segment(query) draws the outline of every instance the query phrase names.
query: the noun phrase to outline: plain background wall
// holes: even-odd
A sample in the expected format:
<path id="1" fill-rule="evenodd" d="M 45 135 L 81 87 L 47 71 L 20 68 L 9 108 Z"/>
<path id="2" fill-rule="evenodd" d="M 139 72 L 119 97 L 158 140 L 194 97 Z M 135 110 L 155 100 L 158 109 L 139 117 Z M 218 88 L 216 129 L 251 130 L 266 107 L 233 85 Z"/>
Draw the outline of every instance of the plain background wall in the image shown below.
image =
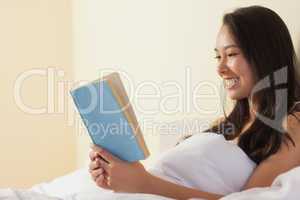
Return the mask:
<path id="1" fill-rule="evenodd" d="M 36 108 L 44 107 L 49 109 L 43 114 L 30 114 L 17 104 L 14 97 L 14 88 L 16 80 L 21 77 L 23 73 L 34 68 L 48 73 L 47 68 L 50 67 L 59 69 L 64 71 L 65 77 L 59 77 L 56 75 L 55 82 L 68 80 L 72 77 L 73 71 L 71 64 L 72 60 L 71 55 L 72 51 L 71 14 L 71 2 L 67 0 L 0 0 L 0 24 L 1 28 L 0 41 L 0 63 L 1 85 L 0 83 L 1 98 L 0 102 L 1 110 L 0 152 L 0 187 L 27 187 L 35 183 L 51 179 L 64 174 L 75 169 L 76 156 L 75 155 L 75 139 L 73 127 L 67 125 L 65 114 L 58 114 L 58 97 L 57 88 L 58 84 L 54 83 L 54 102 L 48 101 L 47 79 L 46 75 L 33 75 L 24 80 L 21 88 L 22 102 L 31 107 Z M 55 109 L 51 112 L 52 107 Z"/>
<path id="2" fill-rule="evenodd" d="M 1 27 L 0 42 L 1 87 L 2 96 L 0 103 L 2 114 L 0 149 L 0 187 L 24 187 L 62 175 L 69 171 L 86 165 L 89 140 L 80 121 L 74 111 L 74 107 L 68 98 L 63 99 L 65 106 L 62 112 L 58 112 L 60 95 L 57 88 L 60 83 L 70 81 L 71 86 L 82 80 L 92 80 L 98 78 L 103 70 L 120 70 L 128 76 L 123 79 L 144 132 L 146 141 L 152 154 L 149 165 L 155 156 L 174 145 L 183 133 L 199 132 L 193 129 L 193 123 L 204 129 L 211 121 L 222 113 L 220 99 L 222 85 L 215 71 L 214 48 L 216 35 L 220 27 L 222 14 L 236 7 L 256 4 L 265 5 L 277 11 L 287 24 L 293 37 L 295 44 L 300 52 L 300 24 L 298 23 L 300 4 L 297 0 L 282 1 L 278 0 L 226 0 L 222 1 L 212 0 L 74 0 L 0 0 L 0 23 Z M 14 82 L 24 72 L 32 69 L 47 70 L 48 66 L 65 72 L 63 76 L 55 76 L 54 104 L 49 104 L 48 113 L 37 115 L 26 113 L 16 104 L 14 97 Z M 33 76 L 24 82 L 21 89 L 24 103 L 36 108 L 46 106 L 48 102 L 47 80 L 45 76 Z M 63 96 L 67 97 L 70 86 L 66 84 Z M 200 96 L 194 104 L 193 96 Z M 166 130 L 172 125 L 176 125 L 173 130 Z M 142 94 L 145 98 L 136 98 Z M 181 129 L 185 124 L 188 129 Z"/>
<path id="3" fill-rule="evenodd" d="M 299 1 L 293 0 L 284 1 L 276 0 L 245 0 L 241 1 L 233 0 L 218 1 L 214 0 L 205 1 L 195 0 L 112 0 L 108 1 L 102 0 L 75 0 L 73 5 L 74 53 L 75 80 L 98 78 L 103 70 L 110 69 L 125 72 L 131 81 L 128 83 L 127 78 L 124 78 L 138 117 L 144 132 L 146 140 L 152 154 L 152 158 L 160 152 L 174 145 L 180 137 L 180 133 L 196 132 L 189 123 L 184 120 L 200 124 L 200 128 L 205 128 L 211 120 L 223 113 L 220 101 L 221 91 L 221 83 L 216 73 L 216 63 L 214 59 L 214 48 L 216 36 L 221 24 L 222 14 L 239 6 L 256 5 L 264 5 L 276 11 L 288 25 L 296 46 L 300 46 L 300 24 L 298 23 L 300 6 Z M 87 136 L 82 135 L 77 138 L 78 144 L 78 165 L 85 163 L 89 140 Z M 151 94 L 157 98 L 137 98 L 137 93 Z M 181 90 L 165 85 L 176 81 Z M 194 90 L 200 97 L 195 104 L 192 102 Z M 178 103 L 178 97 L 191 98 L 182 104 Z M 172 129 L 170 123 L 175 125 L 174 132 L 166 131 L 167 128 Z M 180 130 L 184 123 L 191 129 Z M 146 110 L 159 111 L 154 114 L 144 111 Z M 170 114 L 166 113 L 167 109 L 175 112 Z M 174 98 L 165 98 L 174 94 Z M 199 89 L 194 88 L 200 83 Z M 148 86 L 143 85 L 146 81 Z"/>

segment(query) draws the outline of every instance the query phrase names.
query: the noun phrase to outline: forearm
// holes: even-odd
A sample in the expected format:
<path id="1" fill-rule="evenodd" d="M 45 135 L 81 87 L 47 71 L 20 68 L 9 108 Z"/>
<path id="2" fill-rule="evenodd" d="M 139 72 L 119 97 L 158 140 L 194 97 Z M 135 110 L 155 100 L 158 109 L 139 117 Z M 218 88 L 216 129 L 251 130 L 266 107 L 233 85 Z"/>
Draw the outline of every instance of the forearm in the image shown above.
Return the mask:
<path id="1" fill-rule="evenodd" d="M 203 198 L 209 200 L 215 200 L 219 199 L 224 196 L 221 195 L 205 192 L 175 184 L 157 177 L 150 174 L 149 175 L 148 180 L 143 189 L 143 193 L 153 194 L 163 196 L 180 200 L 186 200 L 192 198 Z"/>

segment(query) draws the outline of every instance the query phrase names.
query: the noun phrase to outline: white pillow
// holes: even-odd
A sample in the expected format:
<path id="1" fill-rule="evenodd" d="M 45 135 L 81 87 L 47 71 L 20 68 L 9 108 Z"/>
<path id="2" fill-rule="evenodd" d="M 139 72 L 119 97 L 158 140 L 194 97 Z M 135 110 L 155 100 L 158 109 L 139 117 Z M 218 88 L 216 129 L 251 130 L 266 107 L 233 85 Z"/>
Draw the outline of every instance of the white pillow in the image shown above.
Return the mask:
<path id="1" fill-rule="evenodd" d="M 220 194 L 224 195 L 240 191 L 252 173 L 256 165 L 237 145 L 225 140 L 224 136 L 211 133 L 199 133 L 187 139 L 175 147 L 164 153 L 158 160 L 155 166 L 148 170 L 153 174 L 161 177 L 178 184 L 208 192 Z"/>

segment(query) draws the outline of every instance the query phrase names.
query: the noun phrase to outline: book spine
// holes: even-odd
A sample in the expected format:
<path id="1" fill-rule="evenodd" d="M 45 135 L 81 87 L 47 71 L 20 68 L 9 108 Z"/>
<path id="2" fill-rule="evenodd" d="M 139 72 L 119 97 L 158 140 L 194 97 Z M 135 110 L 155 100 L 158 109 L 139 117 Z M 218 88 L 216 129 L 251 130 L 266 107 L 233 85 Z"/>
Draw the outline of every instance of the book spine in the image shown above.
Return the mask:
<path id="1" fill-rule="evenodd" d="M 107 79 L 107 82 L 110 86 L 111 90 L 117 101 L 122 111 L 131 127 L 132 131 L 134 134 L 135 139 L 141 150 L 143 154 L 145 160 L 150 154 L 146 145 L 144 141 L 142 133 L 134 112 L 132 107 L 129 101 L 129 99 L 125 92 L 125 88 L 123 86 L 118 74 L 114 74 L 114 81 L 118 81 L 118 84 L 115 85 L 113 81 L 109 81 L 112 79 Z M 122 91 L 124 91 L 123 95 L 122 99 L 118 93 Z M 117 91 L 118 86 L 121 87 L 119 91 Z"/>

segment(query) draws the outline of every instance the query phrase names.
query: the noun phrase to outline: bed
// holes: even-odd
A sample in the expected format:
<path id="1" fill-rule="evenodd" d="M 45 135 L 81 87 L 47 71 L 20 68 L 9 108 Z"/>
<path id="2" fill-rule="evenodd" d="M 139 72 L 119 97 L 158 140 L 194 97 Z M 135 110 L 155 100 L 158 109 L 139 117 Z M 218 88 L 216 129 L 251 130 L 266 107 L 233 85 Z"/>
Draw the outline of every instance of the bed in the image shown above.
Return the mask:
<path id="1" fill-rule="evenodd" d="M 224 195 L 223 200 L 296 200 L 300 199 L 300 166 L 293 169 L 277 177 L 270 187 L 262 188 L 255 188 L 239 192 L 255 168 L 255 164 L 247 156 L 238 146 L 225 140 L 224 137 L 216 134 L 203 133 L 186 140 L 175 148 L 170 149 L 170 151 L 163 154 L 156 164 L 156 168 L 147 168 L 149 172 L 162 178 L 167 178 L 174 177 L 173 181 L 179 184 L 194 188 L 200 188 L 205 191 Z M 0 200 L 27 200 L 31 199 L 46 200 L 106 200 L 110 199 L 131 200 L 147 200 L 151 199 L 160 200 L 171 200 L 168 198 L 146 194 L 127 194 L 115 193 L 97 187 L 91 179 L 87 168 L 83 168 L 61 177 L 59 177 L 49 182 L 38 184 L 27 190 L 22 190 L 10 188 L 0 189 Z"/>
<path id="2" fill-rule="evenodd" d="M 60 177 L 50 182 L 38 184 L 28 190 L 21 190 L 10 188 L 0 189 L 0 200 L 29 200 L 33 199 L 44 200 L 109 200 L 113 199 L 120 200 L 171 200 L 168 198 L 144 194 L 118 194 L 111 192 L 101 190 L 94 185 L 89 176 L 87 169 L 81 169 L 62 177 Z M 284 174 L 283 174 L 276 179 L 271 187 L 265 188 L 257 188 L 251 189 L 241 192 L 235 192 L 221 199 L 224 200 L 296 200 L 300 199 L 300 167 L 297 167 Z"/>

